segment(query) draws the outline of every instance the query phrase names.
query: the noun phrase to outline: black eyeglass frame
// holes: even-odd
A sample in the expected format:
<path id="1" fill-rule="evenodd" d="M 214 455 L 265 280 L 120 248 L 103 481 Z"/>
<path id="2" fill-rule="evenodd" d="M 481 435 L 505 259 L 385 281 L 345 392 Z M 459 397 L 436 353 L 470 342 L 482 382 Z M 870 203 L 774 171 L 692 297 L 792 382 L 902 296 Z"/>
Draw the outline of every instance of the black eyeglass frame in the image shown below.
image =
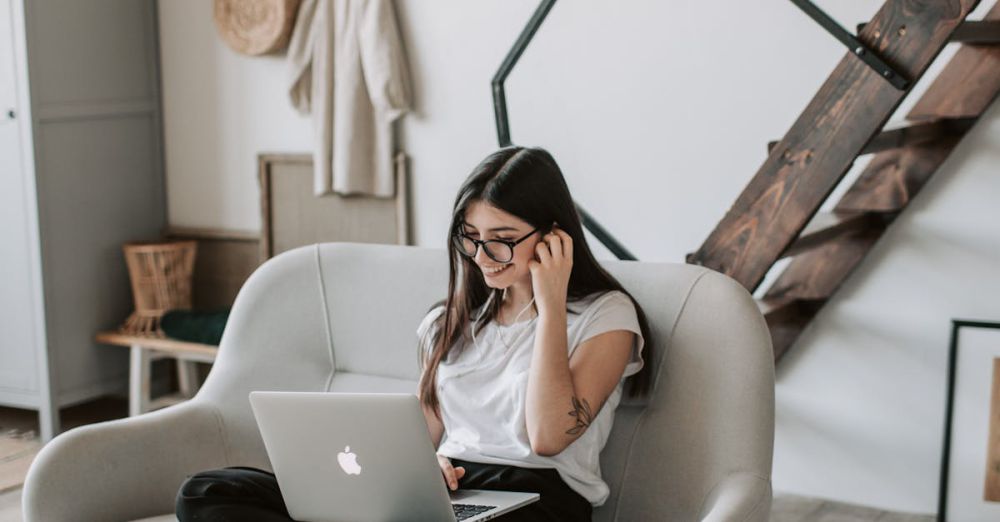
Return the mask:
<path id="1" fill-rule="evenodd" d="M 508 264 L 512 261 L 515 247 L 542 229 L 540 227 L 534 229 L 524 236 L 516 240 L 504 240 L 500 239 L 482 240 L 473 238 L 462 232 L 456 232 L 454 236 L 460 243 L 457 245 L 459 253 L 473 259 L 481 247 L 485 254 L 491 259 L 496 262 L 504 264 Z M 493 256 L 490 251 L 486 246 L 487 243 L 499 243 L 508 246 L 510 253 L 510 258 L 506 260 L 500 260 Z M 461 241 L 466 239 L 472 242 L 476 248 L 472 254 L 467 253 L 461 243 Z"/>

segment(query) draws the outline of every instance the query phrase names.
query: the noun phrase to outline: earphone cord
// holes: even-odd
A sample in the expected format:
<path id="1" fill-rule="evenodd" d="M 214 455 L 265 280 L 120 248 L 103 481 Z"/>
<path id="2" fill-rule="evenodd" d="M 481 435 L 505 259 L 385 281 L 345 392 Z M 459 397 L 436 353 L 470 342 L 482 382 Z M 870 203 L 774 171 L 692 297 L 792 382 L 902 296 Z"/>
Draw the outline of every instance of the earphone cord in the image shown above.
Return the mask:
<path id="1" fill-rule="evenodd" d="M 475 335 L 476 329 L 476 324 L 481 320 L 483 315 L 487 311 L 492 300 L 496 292 L 491 292 L 491 293 L 487 301 L 483 306 L 482 310 L 471 327 L 473 341 L 478 351 L 479 349 L 478 343 Z M 514 318 L 510 324 L 515 324 L 522 314 L 530 308 L 534 303 L 535 298 L 533 296 L 526 305 Z M 498 330 L 497 335 L 508 350 L 512 347 L 505 341 Z M 502 301 L 506 298 L 507 292 L 507 287 L 503 291 Z"/>

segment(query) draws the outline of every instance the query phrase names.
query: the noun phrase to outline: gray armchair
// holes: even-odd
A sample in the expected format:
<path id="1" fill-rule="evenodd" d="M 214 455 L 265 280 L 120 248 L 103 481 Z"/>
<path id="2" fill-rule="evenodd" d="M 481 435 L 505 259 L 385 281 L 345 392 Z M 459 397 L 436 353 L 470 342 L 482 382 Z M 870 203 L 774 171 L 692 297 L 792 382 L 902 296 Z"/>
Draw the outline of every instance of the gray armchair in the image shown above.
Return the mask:
<path id="1" fill-rule="evenodd" d="M 444 296 L 448 265 L 443 251 L 410 247 L 332 243 L 299 248 L 272 259 L 255 272 L 238 294 L 214 367 L 202 389 L 191 401 L 144 415 L 77 428 L 60 435 L 43 448 L 30 469 L 23 492 L 24 515 L 27 522 L 90 521 L 124 521 L 145 518 L 171 520 L 176 491 L 187 475 L 206 469 L 237 464 L 271 469 L 249 406 L 248 393 L 253 390 L 414 391 L 418 376 L 415 328 L 431 304 Z M 602 472 L 611 489 L 610 499 L 593 513 L 596 521 L 732 520 L 765 521 L 769 514 L 774 421 L 774 379 L 770 339 L 764 320 L 747 291 L 729 278 L 698 266 L 615 261 L 603 263 L 640 302 L 649 319 L 657 348 L 653 393 L 641 402 L 625 398 L 617 411 L 613 430 L 601 458 Z"/>

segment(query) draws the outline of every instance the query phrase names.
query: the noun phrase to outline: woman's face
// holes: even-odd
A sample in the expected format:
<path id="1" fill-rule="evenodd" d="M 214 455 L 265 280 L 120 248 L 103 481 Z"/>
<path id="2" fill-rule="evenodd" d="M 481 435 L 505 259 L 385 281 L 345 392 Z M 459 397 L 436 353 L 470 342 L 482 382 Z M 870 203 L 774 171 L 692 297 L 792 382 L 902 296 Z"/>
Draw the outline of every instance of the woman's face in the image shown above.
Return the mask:
<path id="1" fill-rule="evenodd" d="M 472 238 L 484 241 L 494 239 L 500 239 L 513 242 L 532 232 L 533 226 L 513 215 L 482 201 L 476 201 L 468 207 L 464 217 L 463 232 Z M 535 259 L 534 249 L 541 236 L 540 230 L 515 246 L 513 250 L 513 257 L 509 263 L 500 263 L 487 256 L 483 248 L 479 247 L 473 260 L 482 271 L 486 285 L 492 288 L 504 289 L 518 282 L 530 280 L 529 262 Z"/>

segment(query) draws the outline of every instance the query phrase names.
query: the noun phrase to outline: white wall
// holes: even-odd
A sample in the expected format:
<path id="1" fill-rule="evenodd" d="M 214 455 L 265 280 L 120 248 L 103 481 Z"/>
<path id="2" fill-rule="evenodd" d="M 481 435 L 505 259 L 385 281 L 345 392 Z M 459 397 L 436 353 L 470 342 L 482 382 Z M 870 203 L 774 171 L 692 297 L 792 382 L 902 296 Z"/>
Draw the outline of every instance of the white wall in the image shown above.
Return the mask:
<path id="1" fill-rule="evenodd" d="M 311 127 L 308 120 L 299 116 L 287 102 L 284 61 L 281 57 L 249 58 L 231 51 L 217 36 L 212 18 L 212 2 L 201 0 L 170 0 L 159 2 L 162 94 L 169 223 L 174 226 L 210 227 L 257 232 L 260 226 L 257 174 L 257 154 L 263 152 L 283 152 L 306 151 L 311 141 Z"/>
<path id="2" fill-rule="evenodd" d="M 682 0 L 617 3 L 577 0 L 558 3 L 506 84 L 513 142 L 545 146 L 559 159 L 576 199 L 643 260 L 679 261 L 700 245 L 765 159 L 766 141 L 781 137 L 844 53 L 843 48 L 790 3 Z M 996 163 L 1000 142 L 1000 119 L 995 109 L 981 122 L 833 300 L 779 368 L 777 433 L 774 481 L 776 489 L 911 511 L 935 511 L 943 416 L 947 335 L 951 317 L 1000 318 L 1000 283 L 994 269 L 1000 259 L 1000 221 L 995 210 L 1000 192 Z M 285 69 L 281 57 L 249 58 L 232 53 L 213 32 L 210 3 L 198 0 L 160 2 L 169 216 L 172 225 L 257 231 L 260 227 L 255 157 L 261 151 L 308 151 L 311 130 L 308 121 L 294 113 L 287 101 Z M 532 0 L 396 0 L 414 78 L 416 111 L 399 128 L 411 162 L 414 233 L 418 245 L 443 247 L 453 195 L 472 167 L 496 145 L 489 80 L 538 2 Z M 825 2 L 822 6 L 846 26 L 871 18 L 881 1 Z"/>

